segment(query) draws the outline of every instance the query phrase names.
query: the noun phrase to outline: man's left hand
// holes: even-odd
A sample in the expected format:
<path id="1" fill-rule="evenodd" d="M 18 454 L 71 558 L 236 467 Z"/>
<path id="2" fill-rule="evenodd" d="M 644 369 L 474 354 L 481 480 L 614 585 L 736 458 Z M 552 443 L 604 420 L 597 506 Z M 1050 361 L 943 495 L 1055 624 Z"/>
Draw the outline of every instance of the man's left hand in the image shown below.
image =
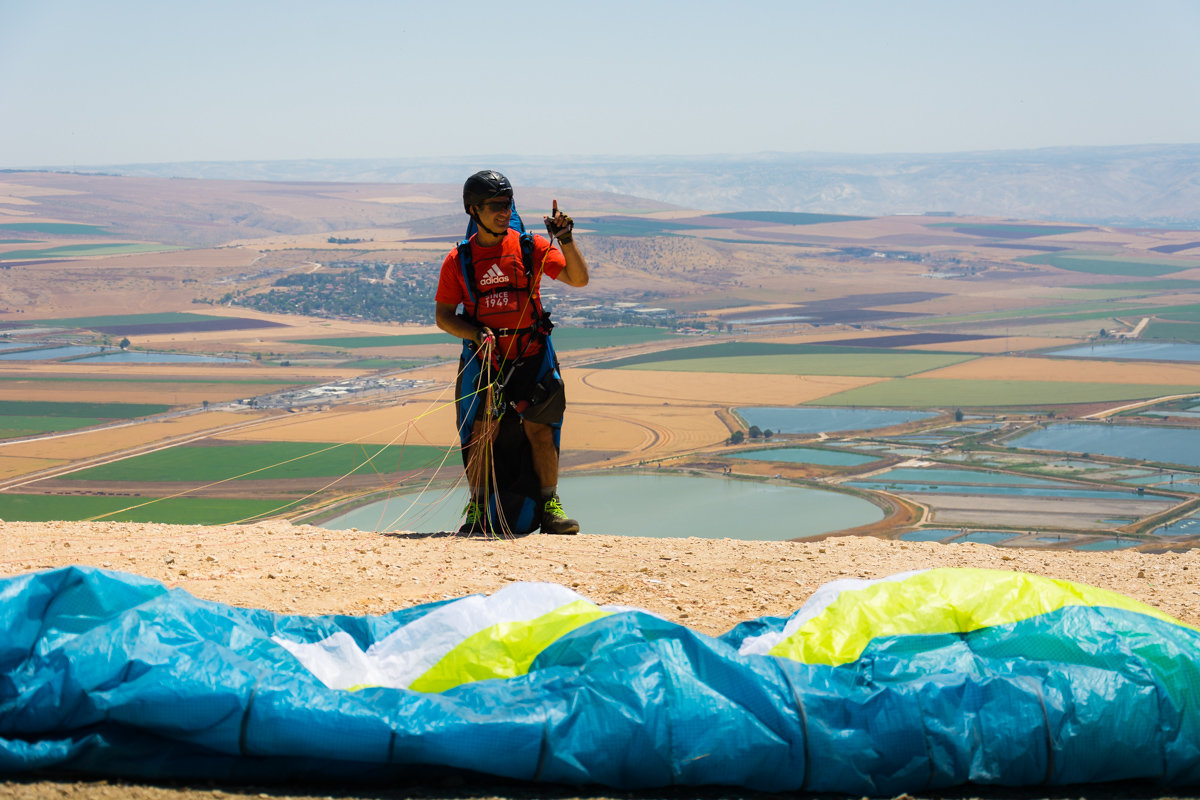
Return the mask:
<path id="1" fill-rule="evenodd" d="M 567 244 L 572 241 L 573 219 L 559 210 L 556 198 L 553 202 L 551 215 L 543 217 L 546 228 L 552 238 L 557 238 L 561 244 Z"/>

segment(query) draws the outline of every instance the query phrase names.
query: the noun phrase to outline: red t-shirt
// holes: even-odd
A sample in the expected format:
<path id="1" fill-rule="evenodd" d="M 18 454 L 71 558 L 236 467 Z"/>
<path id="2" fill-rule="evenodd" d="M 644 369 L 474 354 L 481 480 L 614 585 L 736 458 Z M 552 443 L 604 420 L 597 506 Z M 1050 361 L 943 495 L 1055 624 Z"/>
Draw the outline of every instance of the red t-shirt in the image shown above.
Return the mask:
<path id="1" fill-rule="evenodd" d="M 473 236 L 470 244 L 474 285 L 468 293 L 459 260 L 457 247 L 451 250 L 443 262 L 435 298 L 437 302 L 456 306 L 461 303 L 467 316 L 481 324 L 493 329 L 522 329 L 533 325 L 536 315 L 535 297 L 539 294 L 542 274 L 555 280 L 565 267 L 565 257 L 545 237 L 534 235 L 533 263 L 534 276 L 532 288 L 528 284 L 522 257 L 519 232 L 510 229 L 500 243 L 491 247 L 480 247 Z M 515 355 L 518 347 L 527 355 L 541 350 L 541 344 L 537 337 L 523 336 L 500 336 L 498 343 L 501 355 Z"/>

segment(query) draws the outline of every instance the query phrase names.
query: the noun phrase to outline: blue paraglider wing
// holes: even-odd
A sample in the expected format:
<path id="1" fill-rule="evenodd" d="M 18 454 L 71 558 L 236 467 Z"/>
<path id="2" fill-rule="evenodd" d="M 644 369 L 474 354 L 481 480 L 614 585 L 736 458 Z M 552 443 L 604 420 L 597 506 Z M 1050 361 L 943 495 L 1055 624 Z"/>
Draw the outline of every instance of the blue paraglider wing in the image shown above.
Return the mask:
<path id="1" fill-rule="evenodd" d="M 474 595 L 372 617 L 295 617 L 203 601 L 149 579 L 74 566 L 0 580 L 0 771 L 11 774 L 55 767 L 99 775 L 252 780 L 335 778 L 396 781 L 429 769 L 460 769 L 529 781 L 604 785 L 622 789 L 721 784 L 756 790 L 888 794 L 973 783 L 1010 785 L 1067 784 L 1142 778 L 1178 785 L 1200 783 L 1200 632 L 1128 597 L 1088 586 L 1013 572 L 942 569 L 826 585 L 791 617 L 748 620 L 719 637 L 707 636 L 645 612 L 597 605 L 563 586 L 515 583 L 490 596 Z"/>

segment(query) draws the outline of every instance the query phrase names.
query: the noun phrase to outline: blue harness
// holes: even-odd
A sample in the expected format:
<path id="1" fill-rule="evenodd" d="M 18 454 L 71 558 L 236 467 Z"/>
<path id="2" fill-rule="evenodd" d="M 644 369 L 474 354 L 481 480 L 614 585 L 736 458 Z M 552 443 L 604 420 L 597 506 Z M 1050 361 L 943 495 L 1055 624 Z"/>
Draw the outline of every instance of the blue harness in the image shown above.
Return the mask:
<path id="1" fill-rule="evenodd" d="M 527 399 L 504 397 L 499 428 L 493 450 L 498 485 L 487 496 L 487 512 L 494 529 L 507 529 L 516 534 L 530 533 L 541 525 L 540 482 L 533 471 L 531 451 L 520 422 L 520 409 Z M 537 374 L 539 383 L 550 373 L 561 383 L 557 359 L 550 334 L 553 325 L 534 293 L 534 236 L 526 231 L 514 205 L 509 227 L 519 232 L 527 292 L 534 307 L 535 323 L 528 328 L 494 330 L 498 336 L 543 336 L 544 346 L 538 357 L 541 361 Z M 485 366 L 477 355 L 477 347 L 471 340 L 463 340 L 456 405 L 456 418 L 465 466 L 468 455 L 467 449 L 475 422 L 483 406 L 485 393 L 477 390 Z M 474 306 L 492 290 L 481 292 L 476 284 L 470 241 L 478 227 L 472 218 L 465 238 L 457 244 L 457 249 L 464 285 Z M 498 386 L 502 396 L 507 377 L 524 356 L 520 353 L 512 363 L 502 365 Z M 561 426 L 561 422 L 552 425 L 555 449 L 560 446 Z M 505 520 L 505 527 L 498 524 L 500 519 Z"/>

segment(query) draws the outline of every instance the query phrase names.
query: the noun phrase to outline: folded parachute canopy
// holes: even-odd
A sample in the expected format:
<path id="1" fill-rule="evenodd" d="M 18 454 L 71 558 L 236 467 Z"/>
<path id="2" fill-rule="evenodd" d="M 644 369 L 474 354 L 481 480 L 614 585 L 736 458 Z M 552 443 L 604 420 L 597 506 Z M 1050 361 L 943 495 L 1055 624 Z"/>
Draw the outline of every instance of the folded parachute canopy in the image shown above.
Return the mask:
<path id="1" fill-rule="evenodd" d="M 1017 786 L 1147 779 L 1173 784 L 1200 783 L 1200 632 L 1124 596 L 1078 584 L 1005 571 L 934 569 L 873 581 L 840 581 L 823 587 L 794 616 L 747 621 L 715 639 L 638 610 L 597 606 L 566 588 L 548 584 L 513 584 L 489 597 L 471 596 L 374 617 L 288 616 L 206 602 L 144 578 L 78 567 L 0 579 L 0 775 L 52 768 L 128 777 L 254 780 L 309 778 L 403 780 L 437 769 L 466 770 L 529 781 L 603 785 L 626 789 L 723 783 L 757 790 L 889 794 L 973 783 Z"/>

